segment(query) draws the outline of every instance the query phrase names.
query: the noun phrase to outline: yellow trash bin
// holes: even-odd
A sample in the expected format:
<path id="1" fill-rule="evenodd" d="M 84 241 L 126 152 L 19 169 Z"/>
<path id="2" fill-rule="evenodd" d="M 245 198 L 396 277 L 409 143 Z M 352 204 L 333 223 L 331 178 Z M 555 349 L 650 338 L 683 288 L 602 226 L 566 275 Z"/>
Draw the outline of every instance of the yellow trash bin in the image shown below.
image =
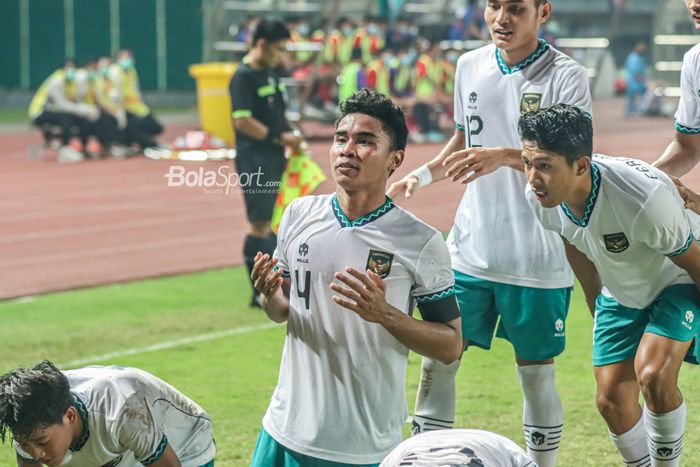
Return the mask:
<path id="1" fill-rule="evenodd" d="M 232 112 L 229 88 L 230 81 L 238 65 L 237 63 L 225 62 L 210 62 L 212 63 L 194 64 L 189 66 L 189 74 L 196 80 L 197 96 L 200 125 L 202 129 L 224 140 L 229 146 L 233 147 L 235 143 L 235 136 L 232 121 Z"/>

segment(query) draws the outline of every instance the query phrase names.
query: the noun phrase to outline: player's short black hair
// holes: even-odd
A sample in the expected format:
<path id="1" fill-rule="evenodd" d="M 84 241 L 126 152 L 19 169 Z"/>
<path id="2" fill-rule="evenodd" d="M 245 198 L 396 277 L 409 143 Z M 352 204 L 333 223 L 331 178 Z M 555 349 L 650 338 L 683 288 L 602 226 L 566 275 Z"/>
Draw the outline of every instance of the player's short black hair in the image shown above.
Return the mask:
<path id="1" fill-rule="evenodd" d="M 30 368 L 20 368 L 0 376 L 0 440 L 3 444 L 9 438 L 10 433 L 15 439 L 27 437 L 36 430 L 57 424 L 61 424 L 66 411 L 75 401 L 70 389 L 69 383 L 65 375 L 50 361 L 46 360 Z"/>
<path id="2" fill-rule="evenodd" d="M 252 36 L 252 44 L 255 45 L 259 39 L 264 39 L 270 43 L 291 38 L 290 31 L 282 21 L 274 19 L 261 19 L 255 26 Z"/>
<path id="3" fill-rule="evenodd" d="M 592 120 L 590 114 L 573 105 L 563 104 L 557 104 L 549 108 L 544 108 L 528 112 L 521 116 L 518 123 L 518 128 L 521 139 L 536 142 L 540 149 L 556 153 L 565 157 L 570 166 L 581 156 L 591 156 L 593 135 Z"/>
<path id="4" fill-rule="evenodd" d="M 389 134 L 391 142 L 391 150 L 404 150 L 406 146 L 408 133 L 404 111 L 398 106 L 394 104 L 390 98 L 374 90 L 363 88 L 342 102 L 340 106 L 340 116 L 336 122 L 336 129 L 339 122 L 346 116 L 350 114 L 357 113 L 365 114 L 375 118 L 381 121 L 383 127 Z"/>

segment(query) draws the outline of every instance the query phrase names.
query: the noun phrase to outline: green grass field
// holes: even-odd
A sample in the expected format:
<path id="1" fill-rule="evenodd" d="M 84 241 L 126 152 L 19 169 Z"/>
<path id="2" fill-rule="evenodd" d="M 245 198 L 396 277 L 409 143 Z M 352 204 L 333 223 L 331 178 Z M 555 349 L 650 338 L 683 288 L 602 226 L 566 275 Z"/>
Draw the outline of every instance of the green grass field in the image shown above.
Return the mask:
<path id="1" fill-rule="evenodd" d="M 238 268 L 41 296 L 34 299 L 0 303 L 0 342 L 0 373 L 47 358 L 65 367 L 78 360 L 99 364 L 120 364 L 140 367 L 168 381 L 205 407 L 214 420 L 219 451 L 217 466 L 247 466 L 276 380 L 285 332 L 284 326 L 271 325 L 262 312 L 246 308 L 249 295 L 245 272 Z M 574 295 L 567 328 L 568 350 L 558 361 L 558 383 L 565 410 L 565 429 L 559 466 L 614 466 L 622 464 L 608 438 L 606 429 L 594 406 L 595 385 L 590 360 L 592 322 L 579 292 Z M 522 443 L 521 398 L 510 345 L 497 339 L 491 352 L 471 350 L 465 354 L 458 378 L 457 426 L 493 430 Z M 685 365 L 681 373 L 682 386 L 689 412 L 683 466 L 700 466 L 700 394 L 700 374 L 697 368 Z M 230 330 L 234 334 L 161 350 L 137 351 L 150 345 Z M 408 400 L 411 409 L 419 376 L 419 358 L 412 354 L 408 372 Z M 0 466 L 14 466 L 12 448 L 6 445 L 0 449 Z M 133 355 L 100 359 L 101 355 L 133 349 Z"/>

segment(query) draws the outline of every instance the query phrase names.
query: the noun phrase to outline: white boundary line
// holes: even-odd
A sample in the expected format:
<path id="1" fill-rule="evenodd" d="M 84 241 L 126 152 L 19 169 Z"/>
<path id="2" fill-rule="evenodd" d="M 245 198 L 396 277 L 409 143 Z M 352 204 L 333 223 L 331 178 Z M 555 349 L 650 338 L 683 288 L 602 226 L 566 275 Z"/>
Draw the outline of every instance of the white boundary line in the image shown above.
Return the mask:
<path id="1" fill-rule="evenodd" d="M 77 359 L 58 365 L 59 368 L 68 369 L 82 366 L 90 363 L 139 354 L 169 349 L 184 345 L 212 340 L 224 337 L 268 329 L 279 326 L 277 323 L 262 323 L 264 324 L 253 325 L 193 336 L 185 338 L 168 341 L 141 347 L 135 347 L 119 351 Z"/>

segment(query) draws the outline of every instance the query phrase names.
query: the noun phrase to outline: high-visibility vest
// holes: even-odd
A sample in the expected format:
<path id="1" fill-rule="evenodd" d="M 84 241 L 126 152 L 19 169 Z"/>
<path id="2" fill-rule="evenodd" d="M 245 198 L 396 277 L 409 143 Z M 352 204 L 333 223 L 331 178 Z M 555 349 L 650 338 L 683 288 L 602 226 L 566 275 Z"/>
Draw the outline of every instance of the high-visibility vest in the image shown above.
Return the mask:
<path id="1" fill-rule="evenodd" d="M 412 83 L 412 68 L 408 65 L 399 65 L 396 69 L 394 73 L 392 81 L 395 97 L 402 97 L 411 94 L 412 90 L 410 86 Z"/>
<path id="2" fill-rule="evenodd" d="M 65 78 L 65 73 L 63 69 L 58 69 L 51 74 L 40 86 L 33 97 L 30 103 L 28 112 L 29 118 L 33 120 L 40 115 L 43 111 L 48 98 L 48 84 L 55 79 L 60 79 L 64 81 L 65 89 L 65 95 L 68 100 L 74 101 L 76 100 L 77 90 L 75 80 L 67 81 Z"/>
<path id="3" fill-rule="evenodd" d="M 370 63 L 375 57 L 379 55 L 384 48 L 385 44 L 384 38 L 380 36 L 371 35 L 364 30 L 361 36 L 360 46 L 362 51 L 363 63 Z"/>
<path id="4" fill-rule="evenodd" d="M 310 51 L 296 51 L 295 56 L 296 60 L 300 62 L 305 63 L 312 58 L 314 52 Z M 302 43 L 309 42 L 312 40 L 305 37 L 296 31 L 292 31 L 291 33 L 290 43 Z"/>
<path id="5" fill-rule="evenodd" d="M 347 37 L 340 31 L 333 31 L 329 37 L 323 52 L 324 63 L 338 63 L 344 65 L 349 63 L 352 55 L 353 46 L 355 41 L 355 37 Z"/>
<path id="6" fill-rule="evenodd" d="M 443 59 L 440 64 L 441 66 L 441 80 L 440 80 L 442 89 L 449 95 L 452 95 L 454 91 L 455 74 L 456 70 L 456 65 L 452 63 L 447 59 Z"/>
<path id="7" fill-rule="evenodd" d="M 98 104 L 108 112 L 114 114 L 120 111 L 122 107 L 119 103 L 115 101 L 115 95 L 118 91 L 114 90 L 114 84 L 109 76 L 105 76 L 100 73 L 96 77 L 95 81 L 96 95 Z"/>
<path id="8" fill-rule="evenodd" d="M 387 96 L 390 96 L 390 74 L 382 59 L 378 58 L 371 62 L 366 70 L 367 76 L 367 87 L 370 87 Z"/>
<path id="9" fill-rule="evenodd" d="M 363 71 L 361 63 L 351 62 L 343 67 L 339 76 L 338 96 L 339 102 L 342 102 L 353 94 L 359 90 L 360 75 Z"/>
<path id="10" fill-rule="evenodd" d="M 148 115 L 150 111 L 149 107 L 144 103 L 141 96 L 138 76 L 136 71 L 133 67 L 127 70 L 117 64 L 113 64 L 119 69 L 121 80 L 121 91 L 124 101 L 124 106 L 128 112 L 141 117 Z"/>
<path id="11" fill-rule="evenodd" d="M 423 98 L 430 97 L 434 94 L 435 88 L 435 84 L 439 82 L 437 77 L 439 70 L 432 58 L 427 54 L 421 54 L 416 62 L 415 87 L 415 94 L 417 98 Z"/>

